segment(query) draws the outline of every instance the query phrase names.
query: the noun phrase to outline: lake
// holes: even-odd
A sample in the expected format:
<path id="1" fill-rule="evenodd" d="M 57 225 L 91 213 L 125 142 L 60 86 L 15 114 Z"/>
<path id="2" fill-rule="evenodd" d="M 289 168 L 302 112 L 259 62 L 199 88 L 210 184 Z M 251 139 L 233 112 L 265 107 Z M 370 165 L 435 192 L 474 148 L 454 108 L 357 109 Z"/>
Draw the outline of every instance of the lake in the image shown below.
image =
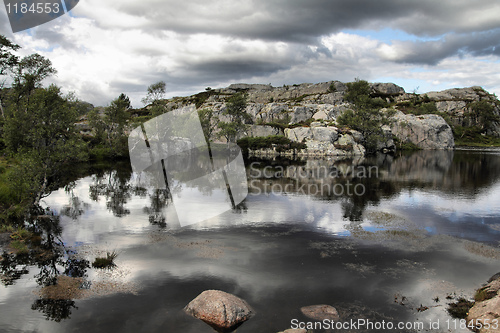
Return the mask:
<path id="1" fill-rule="evenodd" d="M 300 307 L 327 303 L 337 309 L 343 322 L 362 319 L 377 323 L 404 323 L 408 328 L 399 332 L 427 331 L 438 332 L 465 332 L 447 312 L 447 304 L 461 296 L 468 298 L 500 268 L 500 149 L 469 150 L 421 151 L 396 156 L 380 155 L 364 159 L 267 160 L 255 158 L 246 160 L 249 194 L 242 203 L 211 219 L 182 227 L 170 218 L 177 191 L 136 186 L 129 162 L 117 163 L 112 166 L 87 165 L 63 187 L 42 200 L 47 211 L 36 227 L 43 235 L 44 254 L 18 257 L 4 253 L 1 266 L 2 280 L 0 287 L 0 332 L 213 332 L 206 324 L 185 314 L 182 309 L 202 291 L 209 289 L 223 290 L 243 298 L 254 308 L 256 315 L 238 328 L 238 332 L 279 332 L 291 327 L 293 322 L 312 321 L 301 314 Z M 66 283 L 77 283 L 77 289 L 50 299 L 50 285 L 62 275 L 69 276 Z M 112 269 L 98 269 L 91 266 L 95 258 L 112 252 L 119 254 Z M 343 332 L 372 332 L 366 326 Z M 209 197 L 215 194 L 203 189 L 202 195 Z M 195 214 L 204 214 L 203 210 L 191 208 Z"/>

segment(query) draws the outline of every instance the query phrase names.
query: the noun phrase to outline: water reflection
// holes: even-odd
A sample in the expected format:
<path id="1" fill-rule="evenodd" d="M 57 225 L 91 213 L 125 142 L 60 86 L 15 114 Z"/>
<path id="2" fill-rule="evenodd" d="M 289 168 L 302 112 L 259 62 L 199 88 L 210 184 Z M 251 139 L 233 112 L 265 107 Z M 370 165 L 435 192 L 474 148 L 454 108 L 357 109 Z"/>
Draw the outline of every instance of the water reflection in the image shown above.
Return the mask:
<path id="1" fill-rule="evenodd" d="M 425 242 L 428 234 L 442 234 L 488 242 L 499 239 L 500 230 L 492 227 L 500 225 L 500 153 L 438 151 L 434 152 L 421 151 L 412 154 L 396 156 L 384 155 L 359 160 L 264 160 L 254 159 L 247 161 L 247 175 L 250 194 L 247 199 L 228 212 L 197 226 L 181 229 L 167 215 L 176 191 L 135 185 L 131 167 L 117 165 L 110 169 L 89 169 L 89 174 L 77 181 L 73 180 L 44 201 L 51 209 L 39 211 L 36 219 L 28 222 L 28 228 L 33 232 L 32 249 L 28 254 L 3 253 L 0 265 L 2 283 L 10 288 L 30 272 L 35 272 L 35 281 L 41 289 L 61 283 L 61 277 L 68 277 L 81 288 L 85 288 L 91 271 L 89 261 L 79 254 L 79 245 L 106 242 L 110 234 L 115 238 L 120 249 L 132 248 L 132 268 L 141 276 L 158 274 L 150 280 L 172 275 L 181 279 L 175 285 L 204 286 L 212 288 L 208 283 L 193 280 L 219 280 L 246 290 L 248 297 L 267 299 L 265 295 L 304 288 L 301 281 L 314 279 L 318 300 L 331 279 L 324 272 L 343 278 L 330 294 L 339 294 L 343 289 L 352 287 L 352 270 L 363 273 L 355 278 L 360 283 L 366 283 L 363 277 L 377 278 L 388 286 L 397 281 L 396 276 L 389 284 L 381 272 L 392 270 L 392 265 L 379 259 L 387 255 L 384 249 L 362 251 L 348 240 L 330 238 L 332 234 L 342 236 L 358 234 L 377 228 L 386 228 L 392 215 L 373 214 L 398 210 L 401 215 L 419 223 L 421 233 L 417 235 L 394 232 L 389 235 L 404 241 L 413 236 L 414 243 Z M 30 306 L 47 319 L 57 322 L 70 318 L 77 310 L 76 297 L 48 297 L 42 293 Z M 153 230 L 159 240 L 154 252 L 141 239 L 137 241 L 129 235 L 131 230 L 144 234 Z M 240 227 L 236 229 L 222 229 L 218 237 L 208 233 L 220 225 Z M 396 262 L 406 263 L 407 253 L 398 253 Z M 430 246 L 419 252 L 429 256 L 434 253 Z M 462 256 L 455 254 L 453 264 L 462 262 Z M 278 258 L 279 264 L 269 267 L 272 258 Z M 227 261 L 211 262 L 224 254 Z M 306 269 L 298 273 L 296 266 L 305 264 Z M 207 233 L 199 237 L 196 231 L 202 228 Z M 347 295 L 341 295 L 342 302 L 351 302 Z M 171 286 L 166 283 L 162 288 L 171 293 Z M 451 275 L 442 268 L 439 276 Z M 203 196 L 211 196 L 213 192 L 203 190 Z M 377 287 L 371 285 L 365 288 L 366 293 Z M 220 243 L 206 240 L 219 237 Z M 282 300 L 277 297 L 273 300 L 277 306 Z M 150 291 L 151 299 L 157 296 L 157 292 Z M 302 301 L 297 299 L 294 304 L 299 308 Z M 186 252 L 192 248 L 201 253 Z M 448 262 L 448 258 L 440 257 L 443 263 Z M 307 239 L 321 238 L 313 243 Z M 475 272 L 474 278 L 479 278 L 480 272 Z M 320 259 L 329 262 L 328 268 Z M 263 306 L 271 314 L 273 309 Z M 314 227 L 324 227 L 320 232 Z M 479 249 L 469 244 L 469 249 Z M 416 278 L 407 278 L 415 283 Z"/>
<path id="2" fill-rule="evenodd" d="M 13 284 L 36 267 L 35 281 L 42 289 L 57 285 L 58 277 L 63 276 L 74 278 L 84 278 L 90 265 L 88 261 L 77 257 L 76 253 L 65 246 L 61 236 L 62 229 L 59 216 L 55 216 L 49 211 L 44 211 L 40 207 L 33 217 L 27 223 L 27 229 L 31 234 L 25 241 L 30 245 L 29 252 L 13 253 L 3 252 L 0 264 L 0 269 L 2 283 L 7 286 Z M 71 309 L 75 307 L 75 302 L 64 292 L 56 298 L 42 296 L 35 300 L 31 308 L 42 312 L 46 318 L 57 322 L 70 317 Z"/>

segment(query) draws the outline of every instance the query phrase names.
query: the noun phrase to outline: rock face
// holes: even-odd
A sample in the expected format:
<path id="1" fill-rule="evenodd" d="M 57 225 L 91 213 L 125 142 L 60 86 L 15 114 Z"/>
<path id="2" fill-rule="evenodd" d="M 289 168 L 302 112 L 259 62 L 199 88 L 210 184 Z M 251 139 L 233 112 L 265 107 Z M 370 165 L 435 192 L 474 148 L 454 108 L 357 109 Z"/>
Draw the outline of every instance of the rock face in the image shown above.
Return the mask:
<path id="1" fill-rule="evenodd" d="M 468 322 L 476 323 L 480 321 L 484 324 L 489 323 L 491 324 L 491 328 L 483 327 L 476 331 L 480 333 L 488 333 L 499 332 L 500 328 L 492 328 L 495 319 L 499 325 L 500 323 L 500 278 L 498 278 L 493 280 L 484 287 L 478 290 L 478 294 L 481 295 L 484 300 L 480 301 L 476 301 L 475 305 L 470 310 L 467 318 Z"/>
<path id="2" fill-rule="evenodd" d="M 348 133 L 339 133 L 337 128 L 332 126 L 321 126 L 320 123 L 313 123 L 311 127 L 298 127 L 290 129 L 285 129 L 285 136 L 292 141 L 307 144 L 307 149 L 298 153 L 298 156 L 364 156 L 365 152 L 364 146 L 359 143 L 363 137 L 359 132 L 352 130 Z"/>
<path id="3" fill-rule="evenodd" d="M 318 321 L 327 320 L 339 320 L 339 315 L 336 309 L 329 305 L 313 305 L 311 306 L 306 306 L 301 308 L 301 312 L 307 317 Z"/>
<path id="4" fill-rule="evenodd" d="M 454 149 L 454 140 L 453 133 L 451 128 L 442 117 L 434 114 L 416 116 L 411 114 L 405 114 L 399 111 L 392 117 L 391 131 L 398 139 L 404 142 L 411 142 L 423 149 Z"/>
<path id="5" fill-rule="evenodd" d="M 206 290 L 199 295 L 188 304 L 184 309 L 186 313 L 205 322 L 219 332 L 225 333 L 234 331 L 238 327 L 253 316 L 254 312 L 247 302 L 231 294 L 217 290 Z"/>
<path id="6" fill-rule="evenodd" d="M 248 136 L 253 137 L 262 137 L 274 135 L 283 135 L 283 131 L 278 129 L 278 128 L 266 125 L 250 125 L 248 131 Z"/>

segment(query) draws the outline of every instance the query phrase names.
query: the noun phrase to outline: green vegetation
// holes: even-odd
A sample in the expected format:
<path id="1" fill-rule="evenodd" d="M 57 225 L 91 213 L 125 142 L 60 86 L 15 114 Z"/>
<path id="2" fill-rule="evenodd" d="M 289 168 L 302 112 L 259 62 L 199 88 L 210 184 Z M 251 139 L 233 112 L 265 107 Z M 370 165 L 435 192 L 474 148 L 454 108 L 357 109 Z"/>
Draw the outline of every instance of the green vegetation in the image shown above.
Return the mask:
<path id="1" fill-rule="evenodd" d="M 231 120 L 228 122 L 221 121 L 217 124 L 220 129 L 218 133 L 219 137 L 225 138 L 227 142 L 235 142 L 236 138 L 238 134 L 246 131 L 247 127 L 247 123 L 251 121 L 251 116 L 247 113 L 245 111 L 247 104 L 247 98 L 246 94 L 240 92 L 233 95 L 227 100 L 226 105 L 226 109 L 223 114 Z"/>
<path id="2" fill-rule="evenodd" d="M 400 151 L 413 151 L 420 150 L 422 149 L 412 142 L 408 141 L 402 141 L 398 139 L 398 138 L 394 136 L 393 138 L 396 148 Z"/>
<path id="3" fill-rule="evenodd" d="M 300 143 L 294 142 L 283 136 L 268 136 L 266 137 L 246 137 L 238 140 L 237 143 L 245 153 L 248 149 L 255 150 L 262 149 L 271 148 L 275 147 L 277 151 L 282 151 L 292 149 L 305 149 L 306 147 L 305 143 Z"/>
<path id="4" fill-rule="evenodd" d="M 471 309 L 474 304 L 474 302 L 464 299 L 466 298 L 461 297 L 454 303 L 452 303 L 448 304 L 447 312 L 454 318 L 461 319 L 466 319 L 469 311 Z"/>
<path id="5" fill-rule="evenodd" d="M 337 89 L 334 82 L 333 82 L 329 85 L 328 92 L 330 93 L 334 93 L 338 90 Z"/>
<path id="6" fill-rule="evenodd" d="M 492 129 L 492 123 L 500 121 L 500 117 L 494 113 L 494 106 L 487 101 L 483 100 L 481 101 L 477 101 L 470 104 L 469 107 L 471 111 L 470 116 L 473 124 L 480 127 L 484 132 L 486 132 Z"/>
<path id="7" fill-rule="evenodd" d="M 372 98 L 370 95 L 370 87 L 367 81 L 357 79 L 355 82 L 347 83 L 347 91 L 344 98 L 355 105 L 354 110 L 348 110 L 337 119 L 337 123 L 342 126 L 346 126 L 362 133 L 364 137 L 364 145 L 369 153 L 374 153 L 377 149 L 377 144 L 383 137 L 382 125 L 388 124 L 388 116 L 380 111 L 381 108 L 388 106 L 387 102 L 379 98 Z"/>
<path id="8" fill-rule="evenodd" d="M 470 146 L 483 147 L 500 146 L 500 138 L 489 135 L 484 134 L 483 129 L 478 126 L 465 127 L 461 126 L 452 127 L 455 139 L 455 146 Z"/>
<path id="9" fill-rule="evenodd" d="M 7 84 L 0 89 L 0 150 L 3 156 L 0 160 L 0 225 L 21 225 L 26 216 L 35 216 L 42 211 L 39 205 L 41 199 L 57 188 L 64 177 L 64 170 L 78 162 L 86 161 L 93 157 L 119 157 L 128 156 L 127 140 L 126 133 L 131 105 L 128 97 L 122 94 L 105 108 L 94 108 L 88 103 L 80 101 L 73 94 L 63 95 L 60 87 L 53 85 L 46 87 L 42 85 L 43 80 L 56 73 L 50 60 L 35 53 L 21 58 L 13 53 L 20 48 L 3 36 L 0 36 L 0 79 Z M 86 116 L 92 126 L 94 136 L 83 136 L 76 125 L 82 116 Z M 25 240 L 15 238 L 13 246 L 19 248 Z"/>
<path id="10" fill-rule="evenodd" d="M 119 255 L 114 251 L 110 252 L 106 252 L 106 257 L 97 257 L 93 263 L 92 262 L 92 267 L 97 268 L 111 268 L 116 266 L 115 262 L 114 264 L 114 259 Z"/>

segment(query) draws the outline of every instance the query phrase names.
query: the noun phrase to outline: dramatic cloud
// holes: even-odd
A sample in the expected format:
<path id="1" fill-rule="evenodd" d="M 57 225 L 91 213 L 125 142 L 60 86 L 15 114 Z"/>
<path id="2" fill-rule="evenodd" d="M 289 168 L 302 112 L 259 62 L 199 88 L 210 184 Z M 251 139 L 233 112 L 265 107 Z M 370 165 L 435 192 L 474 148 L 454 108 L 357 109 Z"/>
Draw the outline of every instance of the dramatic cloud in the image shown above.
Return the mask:
<path id="1" fill-rule="evenodd" d="M 357 77 L 374 81 L 392 81 L 411 90 L 418 86 L 428 89 L 444 89 L 452 86 L 481 85 L 494 92 L 500 92 L 500 78 L 490 71 L 498 65 L 500 54 L 500 2 L 493 0 L 464 1 L 460 0 L 435 1 L 365 0 L 252 0 L 241 2 L 222 0 L 207 1 L 137 0 L 81 1 L 70 14 L 33 29 L 13 35 L 6 24 L 7 18 L 4 12 L 0 12 L 0 31 L 23 47 L 21 55 L 37 52 L 52 60 L 59 73 L 51 81 L 97 105 L 104 105 L 123 92 L 130 96 L 135 107 L 139 107 L 148 85 L 160 80 L 167 82 L 168 96 L 185 95 L 201 91 L 206 87 L 220 87 L 236 82 L 263 83 L 276 85 L 333 80 L 350 81 Z"/>
<path id="2" fill-rule="evenodd" d="M 384 44 L 377 49 L 382 58 L 398 62 L 435 65 L 445 58 L 457 55 L 461 55 L 470 54 L 476 56 L 495 55 L 500 57 L 500 28 L 495 30 L 486 32 L 466 34 L 450 34 L 438 40 L 428 41 L 418 41 L 414 42 L 408 41 L 395 41 L 390 45 Z"/>

